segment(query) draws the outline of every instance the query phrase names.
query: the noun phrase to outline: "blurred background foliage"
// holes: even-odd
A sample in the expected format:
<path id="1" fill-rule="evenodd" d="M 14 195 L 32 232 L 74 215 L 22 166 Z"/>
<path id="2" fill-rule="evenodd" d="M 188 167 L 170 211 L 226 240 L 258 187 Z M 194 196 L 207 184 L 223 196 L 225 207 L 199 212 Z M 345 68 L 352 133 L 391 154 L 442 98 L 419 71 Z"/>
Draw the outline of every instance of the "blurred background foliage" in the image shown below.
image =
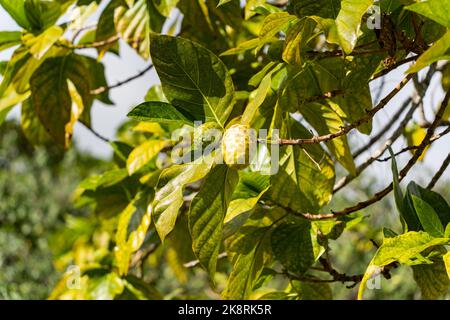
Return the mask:
<path id="1" fill-rule="evenodd" d="M 44 299 L 49 297 L 61 275 L 71 264 L 99 266 L 111 259 L 111 238 L 114 228 L 114 221 L 98 217 L 88 206 L 76 207 L 72 200 L 73 192 L 80 181 L 95 173 L 103 171 L 112 165 L 77 150 L 76 146 L 64 154 L 51 146 L 34 148 L 29 145 L 16 122 L 11 121 L 4 124 L 0 131 L 0 299 Z M 217 289 L 213 290 L 209 284 L 207 274 L 199 268 L 184 268 L 183 264 L 195 259 L 191 252 L 186 223 L 180 222 L 169 240 L 178 244 L 170 246 L 150 246 L 143 263 L 132 271 L 127 280 L 149 297 L 161 294 L 164 299 L 218 299 L 226 279 L 225 273 L 218 272 L 216 276 Z M 376 250 L 375 244 L 381 242 L 382 228 L 401 229 L 392 198 L 388 197 L 377 205 L 362 212 L 365 218 L 360 223 L 349 229 L 337 240 L 330 243 L 330 259 L 337 270 L 351 274 L 362 274 Z M 368 299 L 420 299 L 421 295 L 409 267 L 400 267 L 391 271 L 392 277 L 389 281 L 381 277 L 380 289 L 365 291 Z M 376 178 L 356 182 L 351 190 L 336 197 L 331 205 L 339 207 L 371 194 L 377 187 Z M 93 298 L 108 298 L 115 290 L 110 279 L 102 282 L 101 277 L 98 282 L 91 284 L 89 291 Z M 331 287 L 334 299 L 355 299 L 357 287 L 348 289 L 340 283 L 332 283 Z M 437 190 L 448 200 L 450 184 L 443 181 Z M 270 281 L 273 288 L 282 288 L 287 284 L 280 276 Z M 124 291 L 116 299 L 136 298 L 136 293 Z M 227 271 L 230 267 L 225 258 L 219 262 L 219 271 Z M 119 131 L 123 139 L 129 133 L 129 123 Z M 138 138 L 134 132 L 129 138 L 134 139 Z M 149 242 L 154 241 L 156 237 L 149 236 Z M 64 277 L 61 284 L 66 285 Z M 154 287 L 158 292 L 150 291 Z"/>
<path id="2" fill-rule="evenodd" d="M 79 153 L 75 147 L 64 154 L 51 146 L 35 148 L 30 145 L 23 135 L 19 125 L 12 121 L 3 124 L 0 130 L 0 271 L 0 299 L 45 299 L 49 294 L 56 280 L 60 276 L 53 265 L 49 242 L 50 235 L 64 226 L 64 217 L 68 215 L 82 216 L 87 213 L 83 210 L 74 209 L 70 202 L 71 193 L 82 178 L 96 170 L 100 170 L 104 167 L 104 163 L 88 155 Z"/>

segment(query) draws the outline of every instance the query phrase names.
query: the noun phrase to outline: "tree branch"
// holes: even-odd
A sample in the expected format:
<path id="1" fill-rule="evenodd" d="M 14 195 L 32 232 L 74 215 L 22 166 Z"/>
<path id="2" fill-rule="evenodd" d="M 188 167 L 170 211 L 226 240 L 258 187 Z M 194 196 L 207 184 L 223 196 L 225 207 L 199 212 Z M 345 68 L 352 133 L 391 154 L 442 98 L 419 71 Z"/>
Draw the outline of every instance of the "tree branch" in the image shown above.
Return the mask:
<path id="1" fill-rule="evenodd" d="M 353 123 L 342 127 L 339 131 L 325 135 L 321 136 L 315 136 L 311 138 L 307 139 L 281 139 L 276 142 L 280 145 L 303 145 L 314 144 L 329 141 L 346 134 L 352 130 L 367 122 L 371 120 L 376 113 L 385 107 L 388 103 L 409 81 L 413 75 L 409 74 L 383 99 L 381 100 L 379 104 L 372 109 L 367 111 L 365 116 Z"/>
<path id="2" fill-rule="evenodd" d="M 431 190 L 432 189 L 433 189 L 437 182 L 441 177 L 450 164 L 450 152 L 447 156 L 447 157 L 442 164 L 440 168 L 437 172 L 433 177 L 429 184 L 428 183 L 427 189 Z"/>
<path id="3" fill-rule="evenodd" d="M 295 211 L 288 207 L 280 206 L 290 213 L 297 216 L 310 220 L 321 220 L 337 218 L 363 209 L 379 201 L 393 190 L 393 183 L 390 183 L 389 186 L 378 192 L 370 199 L 360 202 L 353 206 L 349 207 L 337 212 L 333 211 L 327 214 L 301 213 Z M 425 149 L 429 144 L 430 139 L 433 137 L 435 129 L 436 129 L 441 121 L 443 115 L 449 102 L 450 96 L 450 91 L 448 91 L 439 109 L 433 122 L 428 129 L 426 134 L 422 142 L 417 149 L 417 150 L 408 162 L 400 172 L 398 177 L 401 182 L 420 157 Z"/>
<path id="4" fill-rule="evenodd" d="M 104 86 L 91 90 L 90 93 L 92 95 L 97 95 L 102 93 L 108 90 L 116 88 L 126 84 L 134 80 L 139 78 L 149 71 L 153 68 L 153 64 L 150 64 L 148 67 L 141 71 L 137 74 L 132 76 L 131 77 L 124 80 L 120 81 L 113 85 L 109 86 Z"/>

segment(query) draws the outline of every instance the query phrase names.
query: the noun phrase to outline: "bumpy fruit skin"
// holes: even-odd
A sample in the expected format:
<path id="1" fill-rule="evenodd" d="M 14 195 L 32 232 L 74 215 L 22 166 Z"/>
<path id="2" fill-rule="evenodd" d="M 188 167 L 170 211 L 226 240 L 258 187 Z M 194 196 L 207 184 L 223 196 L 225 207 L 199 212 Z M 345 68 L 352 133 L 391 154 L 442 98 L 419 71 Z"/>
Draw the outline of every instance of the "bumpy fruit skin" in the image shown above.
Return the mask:
<path id="1" fill-rule="evenodd" d="M 225 132 L 222 139 L 222 155 L 225 163 L 230 167 L 239 170 L 246 168 L 250 165 L 250 145 L 256 142 L 255 135 L 251 134 L 251 130 L 248 125 L 237 124 L 228 128 Z"/>

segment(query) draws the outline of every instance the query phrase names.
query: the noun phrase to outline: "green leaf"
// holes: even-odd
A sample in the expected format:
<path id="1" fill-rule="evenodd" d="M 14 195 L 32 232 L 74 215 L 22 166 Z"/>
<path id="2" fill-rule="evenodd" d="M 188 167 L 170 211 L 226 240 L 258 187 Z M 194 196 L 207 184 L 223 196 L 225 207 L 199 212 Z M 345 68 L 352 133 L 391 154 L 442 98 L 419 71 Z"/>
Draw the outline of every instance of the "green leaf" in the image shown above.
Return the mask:
<path id="1" fill-rule="evenodd" d="M 149 190 L 145 190 L 138 193 L 135 197 L 120 215 L 115 238 L 116 246 L 114 249 L 114 254 L 120 275 L 126 274 L 128 272 L 129 262 L 132 254 L 138 250 L 144 241 L 146 233 L 150 225 L 151 217 L 151 208 L 148 204 L 153 196 L 153 192 Z M 136 218 L 140 221 L 136 229 L 129 233 L 130 225 L 131 221 Z"/>
<path id="2" fill-rule="evenodd" d="M 234 189 L 238 181 L 238 172 L 225 165 L 218 165 L 208 174 L 199 192 L 192 201 L 188 215 L 189 223 L 189 229 L 191 234 L 193 251 L 203 267 L 207 270 L 212 280 L 216 270 L 217 259 L 222 242 L 223 221 Z"/>
<path id="3" fill-rule="evenodd" d="M 450 30 L 448 30 L 442 38 L 437 41 L 426 51 L 417 59 L 416 63 L 407 70 L 407 73 L 415 73 L 435 62 L 442 60 L 450 60 Z"/>
<path id="4" fill-rule="evenodd" d="M 411 195 L 415 210 L 422 226 L 424 230 L 431 235 L 435 237 L 444 237 L 444 229 L 440 221 L 439 217 L 435 211 L 432 206 L 427 203 L 420 198 L 414 195 Z"/>
<path id="5" fill-rule="evenodd" d="M 168 145 L 168 141 L 156 140 L 148 140 L 134 149 L 130 154 L 127 160 L 127 164 L 128 173 L 131 175 L 138 171 L 157 156 L 162 149 Z"/>
<path id="6" fill-rule="evenodd" d="M 294 22 L 298 20 L 297 17 L 286 12 L 281 12 L 277 13 L 272 13 L 266 16 L 261 27 L 259 35 L 260 42 L 260 46 L 268 42 L 272 41 L 279 32 L 287 28 L 289 24 Z"/>
<path id="7" fill-rule="evenodd" d="M 152 59 L 161 81 L 164 93 L 168 100 L 181 112 L 190 119 L 213 121 L 223 126 L 227 120 L 232 110 L 235 99 L 233 82 L 225 65 L 212 52 L 196 43 L 182 38 L 162 35 L 152 34 L 151 43 Z"/>
<path id="8" fill-rule="evenodd" d="M 422 295 L 422 299 L 435 300 L 446 295 L 448 292 L 450 281 L 449 275 L 447 274 L 446 267 L 443 261 L 439 261 L 434 263 L 430 265 L 420 265 L 412 266 L 414 279 L 420 288 Z"/>
<path id="9" fill-rule="evenodd" d="M 360 34 L 361 20 L 363 16 L 374 2 L 374 0 L 341 0 L 341 8 L 338 15 L 334 21 L 331 19 L 326 19 L 315 17 L 314 18 L 324 30 L 327 36 L 327 41 L 331 43 L 339 44 L 346 54 L 350 54 L 356 45 L 358 38 Z"/>
<path id="10" fill-rule="evenodd" d="M 52 141 L 51 137 L 47 132 L 45 128 L 42 124 L 36 113 L 35 109 L 30 99 L 26 99 L 22 104 L 21 113 L 21 124 L 22 130 L 27 139 L 34 145 L 39 145 L 48 144 Z"/>
<path id="11" fill-rule="evenodd" d="M 429 0 L 425 1 L 419 2 L 405 7 L 405 9 L 418 13 L 426 17 L 439 23 L 447 28 L 450 28 L 450 14 L 448 9 L 450 6 L 450 0 Z"/>
<path id="12" fill-rule="evenodd" d="M 32 103 L 42 123 L 57 144 L 67 148 L 70 144 L 74 124 L 81 114 L 80 106 L 75 107 L 74 96 L 70 89 L 70 82 L 80 96 L 84 107 L 86 108 L 92 104 L 92 99 L 90 92 L 89 80 L 89 71 L 84 67 L 82 59 L 74 53 L 66 56 L 47 59 L 36 71 L 30 79 L 31 93 Z"/>
<path id="13" fill-rule="evenodd" d="M 339 106 L 331 102 L 321 104 L 319 103 L 312 103 L 300 109 L 301 113 L 305 118 L 317 131 L 321 135 L 339 132 L 345 124 L 339 114 Z M 326 143 L 326 144 L 330 151 L 342 165 L 350 174 L 356 174 L 356 168 L 346 136 L 341 136 Z"/>
<path id="14" fill-rule="evenodd" d="M 391 156 L 391 168 L 393 176 L 393 188 L 396 206 L 398 211 L 402 216 L 404 211 L 403 208 L 403 193 L 400 186 L 399 176 L 397 164 L 395 156 L 393 151 L 391 147 L 389 145 L 388 150 Z"/>
<path id="15" fill-rule="evenodd" d="M 0 0 L 0 4 L 15 21 L 18 25 L 25 29 L 29 29 L 30 27 L 30 23 L 27 18 L 25 7 L 25 0 Z"/>
<path id="16" fill-rule="evenodd" d="M 229 49 L 221 53 L 220 56 L 236 55 L 239 54 L 244 53 L 247 51 L 257 48 L 260 43 L 259 37 L 254 39 L 252 39 L 239 43 L 237 47 Z"/>
<path id="17" fill-rule="evenodd" d="M 289 29 L 287 33 L 282 56 L 283 60 L 290 64 L 297 65 L 302 65 L 305 60 L 305 54 L 306 49 L 305 47 L 309 40 L 316 26 L 316 22 L 314 20 L 307 18 L 301 20 L 294 25 Z"/>
<path id="18" fill-rule="evenodd" d="M 104 188 L 112 186 L 122 181 L 127 177 L 128 177 L 128 173 L 126 169 L 114 169 L 105 172 L 100 175 L 94 175 L 87 178 L 80 183 L 78 187 L 85 190 L 91 190 L 95 191 L 99 188 Z"/>
<path id="19" fill-rule="evenodd" d="M 18 31 L 0 31 L 0 51 L 4 50 L 6 49 L 20 44 L 21 42 L 22 33 Z"/>
<path id="20" fill-rule="evenodd" d="M 438 215 L 442 225 L 445 226 L 450 222 L 450 207 L 446 201 L 441 195 L 436 192 L 427 189 L 417 185 L 417 190 L 419 191 L 420 197 L 423 201 L 427 202 L 434 210 Z"/>
<path id="21" fill-rule="evenodd" d="M 143 280 L 132 275 L 128 275 L 122 279 L 124 283 L 125 288 L 121 295 L 115 299 L 122 300 L 126 299 L 135 300 L 162 300 L 163 296 L 153 287 Z"/>
<path id="22" fill-rule="evenodd" d="M 193 119 L 189 119 L 185 117 L 182 113 L 178 111 L 176 107 L 168 103 L 157 101 L 149 101 L 141 104 L 134 108 L 127 116 L 135 120 L 142 121 L 156 122 L 160 123 L 175 124 L 180 125 L 185 124 L 193 126 Z"/>
<path id="23" fill-rule="evenodd" d="M 335 180 L 334 165 L 330 157 L 318 143 L 314 145 L 306 145 L 301 148 L 294 146 L 290 146 L 282 147 L 280 151 L 279 170 L 277 174 L 271 176 L 271 187 L 268 193 L 269 198 L 276 202 L 289 207 L 298 212 L 316 212 L 330 201 Z M 290 137 L 307 138 L 311 136 L 309 132 L 297 122 L 292 119 L 283 122 L 289 124 L 290 128 Z M 292 198 L 292 194 L 297 195 Z"/>
<path id="24" fill-rule="evenodd" d="M 362 299 L 366 283 L 372 276 L 380 272 L 381 267 L 397 261 L 401 263 L 410 264 L 415 264 L 415 260 L 419 258 L 420 253 L 429 248 L 435 246 L 446 244 L 450 242 L 449 238 L 435 238 L 428 234 L 429 233 L 412 231 L 395 237 L 389 238 L 385 238 L 382 244 L 371 261 L 360 284 L 358 295 L 358 299 Z"/>
<path id="25" fill-rule="evenodd" d="M 443 259 L 445 266 L 448 278 L 450 279 L 450 251 L 448 251 L 443 257 Z"/>
<path id="26" fill-rule="evenodd" d="M 38 60 L 42 58 L 55 43 L 59 38 L 63 35 L 64 31 L 61 27 L 57 26 L 52 26 L 37 36 L 35 36 L 30 33 L 23 35 L 23 41 L 24 45 L 29 48 L 29 52 Z"/>
<path id="27" fill-rule="evenodd" d="M 227 280 L 226 286 L 222 294 L 222 299 L 248 299 L 256 284 L 259 277 L 262 273 L 265 266 L 271 262 L 272 258 L 270 242 L 271 232 L 278 221 L 283 218 L 282 211 L 276 210 L 269 211 L 265 210 L 259 210 L 252 215 L 239 230 L 235 232 L 226 240 L 226 247 L 232 263 L 232 270 Z"/>
<path id="28" fill-rule="evenodd" d="M 31 25 L 31 29 L 38 30 L 44 30 L 54 25 L 67 8 L 67 6 L 63 6 L 61 2 L 64 1 L 57 1 L 35 0 L 25 0 L 25 12 L 27 19 Z"/>
<path id="29" fill-rule="evenodd" d="M 275 73 L 279 71 L 282 65 L 280 64 L 274 68 L 265 74 L 265 75 L 260 82 L 258 88 L 251 95 L 248 103 L 242 115 L 241 122 L 243 124 L 249 124 L 249 126 L 258 114 L 258 110 L 263 104 L 272 87 L 272 77 Z"/>
<path id="30" fill-rule="evenodd" d="M 156 0 L 158 1 L 153 1 L 156 8 L 159 12 L 162 15 L 168 18 L 171 12 L 177 5 L 180 0 Z"/>
<path id="31" fill-rule="evenodd" d="M 156 193 L 155 198 L 152 204 L 152 218 L 155 224 L 156 229 L 162 241 L 173 230 L 178 214 L 178 212 L 184 202 L 183 195 L 183 190 L 186 185 L 199 180 L 206 176 L 212 165 L 211 159 L 204 158 L 200 158 L 191 163 L 180 165 L 174 165 L 164 170 L 161 174 L 159 181 L 159 188 Z"/>
<path id="32" fill-rule="evenodd" d="M 122 293 L 124 288 L 124 283 L 122 279 L 115 272 L 111 272 L 104 275 L 89 278 L 87 292 L 88 299 L 99 300 L 112 300 L 118 295 Z M 93 269 L 90 273 L 94 273 Z"/>
<path id="33" fill-rule="evenodd" d="M 290 3 L 291 10 L 298 16 L 302 18 L 306 16 L 318 16 L 324 18 L 330 18 L 335 19 L 338 15 L 341 8 L 341 0 L 291 0 Z"/>
<path id="34" fill-rule="evenodd" d="M 291 282 L 293 288 L 298 295 L 299 300 L 332 300 L 332 291 L 330 285 L 327 283 L 311 283 L 296 281 Z"/>
<path id="35" fill-rule="evenodd" d="M 97 27 L 95 30 L 95 42 L 99 42 L 104 41 L 113 37 L 117 34 L 114 19 L 115 12 L 117 8 L 126 6 L 125 0 L 111 0 L 105 7 L 100 16 L 98 20 Z M 118 53 L 118 43 L 114 44 L 108 44 L 104 46 L 97 48 L 100 58 L 109 50 Z"/>
<path id="36" fill-rule="evenodd" d="M 243 213 L 251 210 L 255 207 L 259 200 L 269 188 L 270 180 L 269 176 L 263 176 L 256 172 L 251 172 L 239 171 L 239 181 L 234 192 L 225 217 L 225 223 L 233 219 L 237 216 Z"/>
<path id="37" fill-rule="evenodd" d="M 402 216 L 406 224 L 407 229 L 404 230 L 413 231 L 418 231 L 423 230 L 416 212 L 411 196 L 413 195 L 419 196 L 420 194 L 416 184 L 412 180 L 408 185 L 406 193 L 404 197 L 402 207 L 403 209 Z"/>
<path id="38" fill-rule="evenodd" d="M 307 271 L 315 261 L 314 256 L 310 230 L 311 226 L 310 222 L 306 220 L 299 220 L 289 223 L 283 223 L 276 227 L 272 233 L 271 239 L 272 249 L 275 259 L 279 261 L 286 269 L 295 274 L 301 275 Z"/>
<path id="39" fill-rule="evenodd" d="M 153 1 L 143 0 L 137 0 L 132 2 L 127 2 L 128 6 L 120 6 L 115 10 L 114 15 L 116 29 L 123 39 L 129 43 L 144 59 L 148 59 L 150 56 L 150 35 L 151 31 L 160 32 L 165 19 L 156 9 Z"/>

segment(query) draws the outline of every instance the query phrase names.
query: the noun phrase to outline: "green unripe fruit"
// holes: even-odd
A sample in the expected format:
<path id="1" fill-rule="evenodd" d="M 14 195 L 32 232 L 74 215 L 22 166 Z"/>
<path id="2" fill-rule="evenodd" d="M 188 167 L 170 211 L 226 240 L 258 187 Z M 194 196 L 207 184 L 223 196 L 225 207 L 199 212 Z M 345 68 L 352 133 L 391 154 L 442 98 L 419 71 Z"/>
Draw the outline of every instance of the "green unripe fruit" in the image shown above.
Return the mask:
<path id="1" fill-rule="evenodd" d="M 246 168 L 250 165 L 250 146 L 256 144 L 256 138 L 254 134 L 253 135 L 249 126 L 240 124 L 236 124 L 227 129 L 224 134 L 222 140 L 222 155 L 225 163 L 230 167 L 239 170 Z"/>

